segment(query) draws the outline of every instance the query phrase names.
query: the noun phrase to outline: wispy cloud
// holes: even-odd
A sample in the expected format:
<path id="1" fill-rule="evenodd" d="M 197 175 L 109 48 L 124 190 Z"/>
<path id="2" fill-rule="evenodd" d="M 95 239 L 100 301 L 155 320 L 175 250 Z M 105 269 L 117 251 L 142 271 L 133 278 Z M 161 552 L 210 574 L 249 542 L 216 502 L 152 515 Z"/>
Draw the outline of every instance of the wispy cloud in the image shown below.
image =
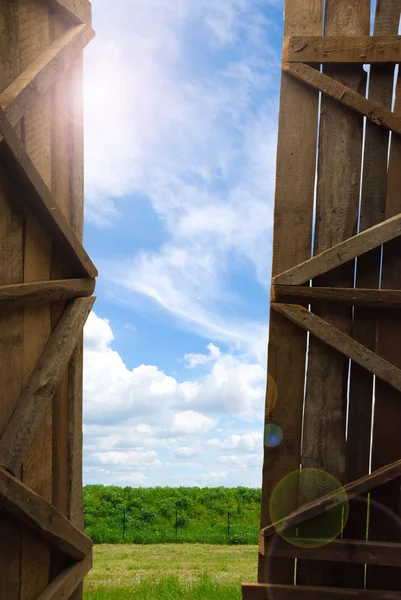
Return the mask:
<path id="1" fill-rule="evenodd" d="M 276 27 L 268 17 L 267 7 L 278 3 L 265 0 L 157 0 L 122 0 L 110 11 L 106 0 L 94 0 L 94 13 L 98 39 L 88 51 L 86 80 L 87 182 L 87 218 L 102 227 L 119 221 L 119 198 L 147 197 L 163 224 L 169 240 L 152 252 L 140 252 L 123 260 L 99 260 L 104 277 L 121 284 L 115 291 L 126 301 L 133 299 L 144 310 L 148 299 L 191 329 L 207 338 L 241 346 L 264 363 L 266 324 L 238 317 L 230 307 L 239 301 L 229 282 L 233 268 L 255 274 L 258 281 L 266 288 L 269 280 L 271 225 L 276 136 L 276 87 L 279 58 L 269 42 Z"/>

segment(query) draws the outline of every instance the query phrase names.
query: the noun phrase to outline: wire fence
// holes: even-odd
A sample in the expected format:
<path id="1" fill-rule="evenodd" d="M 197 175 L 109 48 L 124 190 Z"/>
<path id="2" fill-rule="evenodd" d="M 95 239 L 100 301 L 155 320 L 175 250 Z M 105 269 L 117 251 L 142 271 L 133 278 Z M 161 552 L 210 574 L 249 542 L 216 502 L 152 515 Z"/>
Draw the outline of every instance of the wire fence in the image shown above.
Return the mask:
<path id="1" fill-rule="evenodd" d="M 220 511 L 218 515 L 212 511 L 207 515 L 194 515 L 185 511 L 177 509 L 168 512 L 149 509 L 134 509 L 117 507 L 113 510 L 108 509 L 105 515 L 99 508 L 95 511 L 85 510 L 85 526 L 86 532 L 95 543 L 109 543 L 113 544 L 124 543 L 146 544 L 159 543 L 201 543 L 224 544 L 257 544 L 259 532 L 259 516 L 258 511 Z"/>

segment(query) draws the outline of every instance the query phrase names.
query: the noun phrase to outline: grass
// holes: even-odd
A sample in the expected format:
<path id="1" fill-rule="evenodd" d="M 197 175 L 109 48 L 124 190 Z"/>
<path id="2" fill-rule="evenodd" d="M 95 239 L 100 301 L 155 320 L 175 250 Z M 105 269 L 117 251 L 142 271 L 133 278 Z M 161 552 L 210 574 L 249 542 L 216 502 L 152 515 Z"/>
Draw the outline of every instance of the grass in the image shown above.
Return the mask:
<path id="1" fill-rule="evenodd" d="M 85 580 L 85 600 L 124 600 L 130 598 L 141 600 L 200 600 L 206 598 L 212 600 L 240 600 L 241 596 L 240 585 L 241 581 L 256 581 L 257 553 L 257 546 L 221 546 L 201 544 L 163 544 L 159 545 L 97 545 L 94 550 L 94 568 Z"/>

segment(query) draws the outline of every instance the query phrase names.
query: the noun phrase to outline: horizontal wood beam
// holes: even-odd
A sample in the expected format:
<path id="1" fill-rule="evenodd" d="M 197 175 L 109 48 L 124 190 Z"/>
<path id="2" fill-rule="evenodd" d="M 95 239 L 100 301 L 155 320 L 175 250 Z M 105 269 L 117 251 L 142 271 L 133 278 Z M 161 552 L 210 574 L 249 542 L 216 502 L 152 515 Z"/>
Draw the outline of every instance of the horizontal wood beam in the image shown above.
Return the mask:
<path id="1" fill-rule="evenodd" d="M 64 280 L 58 280 L 8 285 L 0 286 L 0 308 L 11 307 L 13 308 L 23 306 L 29 303 L 44 303 L 64 300 L 69 300 L 75 298 L 91 296 L 95 288 L 95 279 L 68 279 Z"/>
<path id="2" fill-rule="evenodd" d="M 290 36 L 285 38 L 283 49 L 283 62 L 324 63 L 399 63 L 401 59 L 401 36 L 395 36 Z"/>
<path id="3" fill-rule="evenodd" d="M 76 560 L 80 560 L 89 554 L 92 548 L 92 542 L 85 534 L 80 531 L 52 505 L 28 488 L 20 481 L 0 467 L 0 505 L 22 523 L 35 531 L 52 545 Z M 6 539 L 1 543 L 7 543 Z"/>
<path id="4" fill-rule="evenodd" d="M 77 269 L 90 277 L 96 277 L 98 273 L 91 260 L 67 221 L 46 184 L 33 164 L 22 143 L 15 133 L 3 110 L 0 107 L 0 132 L 4 138 L 2 146 L 7 150 L 5 157 L 8 161 L 9 170 L 14 176 L 24 192 L 20 194 L 22 203 L 28 204 L 44 225 L 48 227 L 55 237 L 55 241 L 59 241 L 65 247 Z"/>
<path id="5" fill-rule="evenodd" d="M 339 504 L 344 502 L 344 489 L 349 500 L 368 491 L 391 481 L 401 476 L 401 460 L 398 460 L 346 485 L 339 492 L 338 490 L 301 507 L 281 521 L 270 525 L 260 531 L 260 552 L 264 555 L 265 543 L 265 538 L 272 536 L 287 529 L 289 527 L 304 522 L 317 516 Z"/>
<path id="6" fill-rule="evenodd" d="M 324 587 L 296 586 L 273 584 L 260 584 L 242 583 L 242 600 L 266 600 L 271 598 L 275 600 L 356 600 L 360 599 L 373 600 L 401 600 L 401 592 L 371 590 L 361 589 L 347 589 Z"/>
<path id="7" fill-rule="evenodd" d="M 288 285 L 273 285 L 271 288 L 271 302 L 275 303 L 298 304 L 321 302 L 329 302 L 340 303 L 348 305 L 363 306 L 377 308 L 401 308 L 401 290 L 368 289 L 358 288 L 340 288 L 316 287 Z"/>
<path id="8" fill-rule="evenodd" d="M 54 14 L 65 15 L 69 16 L 76 24 L 82 23 L 90 24 L 92 20 L 92 11 L 91 2 L 88 0 L 46 0 Z"/>
<path id="9" fill-rule="evenodd" d="M 14 412 L 0 440 L 0 465 L 13 474 L 17 474 L 39 427 L 81 335 L 83 327 L 92 308 L 95 297 L 72 300 L 64 311 L 45 348 L 35 368 L 29 378 Z"/>
<path id="10" fill-rule="evenodd" d="M 359 540 L 337 539 L 328 543 L 327 540 L 321 540 L 321 545 L 314 548 L 309 547 L 313 540 L 307 539 L 303 545 L 301 540 L 297 537 L 296 546 L 285 540 L 279 536 L 269 538 L 269 543 L 266 549 L 268 554 L 277 558 L 296 558 L 308 560 L 324 561 L 379 565 L 386 566 L 401 567 L 401 544 L 382 542 Z"/>
<path id="11" fill-rule="evenodd" d="M 276 304 L 272 303 L 272 308 L 277 312 L 284 316 L 303 329 L 310 332 L 314 336 L 355 362 L 399 391 L 401 391 L 401 370 L 390 363 L 329 323 L 301 306 L 290 304 Z"/>
<path id="12" fill-rule="evenodd" d="M 79 586 L 84 578 L 91 569 L 92 567 L 92 553 L 91 553 L 81 561 L 73 564 L 62 571 L 56 576 L 45 590 L 38 596 L 37 600 L 66 600 L 70 599 L 72 594 Z"/>
<path id="13" fill-rule="evenodd" d="M 401 214 L 398 214 L 393 217 L 382 222 L 350 238 L 315 256 L 278 275 L 273 278 L 273 284 L 290 285 L 301 285 L 320 275 L 324 274 L 333 269 L 401 235 Z"/>
<path id="14" fill-rule="evenodd" d="M 290 63 L 286 63 L 281 66 L 284 72 L 299 80 L 330 97 L 340 102 L 347 107 L 364 116 L 372 122 L 379 126 L 383 126 L 396 133 L 401 135 L 401 118 L 386 108 L 368 99 L 329 76 L 305 64 Z"/>
<path id="15" fill-rule="evenodd" d="M 58 39 L 22 72 L 0 95 L 0 106 L 4 111 L 12 126 L 16 125 L 32 105 L 42 96 L 46 93 L 62 74 L 66 72 L 82 54 L 83 49 L 93 38 L 95 34 L 89 26 L 79 25 L 70 29 Z"/>

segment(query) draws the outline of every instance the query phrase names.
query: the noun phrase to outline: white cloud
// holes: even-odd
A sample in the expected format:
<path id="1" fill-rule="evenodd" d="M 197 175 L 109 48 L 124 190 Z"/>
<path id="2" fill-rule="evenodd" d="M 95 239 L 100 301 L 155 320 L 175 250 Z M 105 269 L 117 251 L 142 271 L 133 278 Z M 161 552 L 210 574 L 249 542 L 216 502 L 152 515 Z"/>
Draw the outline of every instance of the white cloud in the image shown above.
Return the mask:
<path id="1" fill-rule="evenodd" d="M 191 353 L 185 354 L 184 359 L 189 363 L 185 366 L 188 368 L 194 368 L 200 365 L 208 363 L 215 360 L 220 357 L 221 353 L 220 349 L 211 342 L 207 347 L 209 354 L 201 354 Z"/>
<path id="2" fill-rule="evenodd" d="M 196 472 L 207 464 L 218 464 L 209 451 L 224 450 L 223 457 L 231 455 L 250 456 L 258 452 L 261 443 L 261 434 L 253 433 L 239 435 L 228 432 L 226 422 L 228 418 L 231 423 L 235 411 L 240 411 L 240 417 L 261 421 L 264 391 L 264 371 L 260 365 L 243 362 L 240 356 L 229 355 L 214 347 L 214 362 L 208 364 L 209 371 L 200 379 L 180 382 L 162 372 L 155 366 L 139 366 L 129 371 L 118 352 L 112 348 L 113 332 L 109 322 L 92 312 L 85 331 L 85 344 L 84 413 L 84 451 L 87 482 L 101 481 L 120 485 L 129 485 L 129 473 L 145 473 L 149 480 L 146 484 L 151 484 L 150 472 L 157 473 L 156 481 L 170 482 L 176 462 L 170 467 L 168 455 L 183 459 L 182 466 L 188 469 L 198 483 Z M 219 463 L 225 466 L 236 466 L 242 468 L 242 463 L 228 459 Z M 199 457 L 199 463 L 190 463 L 188 459 Z M 137 479 L 139 485 L 146 480 Z M 201 452 L 201 447 L 209 452 Z"/>
<path id="3" fill-rule="evenodd" d="M 244 453 L 252 453 L 258 450 L 261 454 L 263 446 L 263 436 L 261 432 L 253 432 L 242 435 L 232 435 L 226 439 L 222 440 L 216 438 L 210 439 L 205 443 L 205 447 L 213 450 L 228 449 L 235 449 L 236 451 L 240 451 Z"/>
<path id="4" fill-rule="evenodd" d="M 186 459 L 195 457 L 199 455 L 199 453 L 197 449 L 188 447 L 179 447 L 181 448 L 176 448 L 174 451 L 174 455 L 178 458 Z"/>
<path id="5" fill-rule="evenodd" d="M 214 426 L 216 422 L 214 419 L 193 411 L 187 411 L 177 412 L 173 417 L 172 431 L 179 434 L 196 434 L 209 432 Z"/>

